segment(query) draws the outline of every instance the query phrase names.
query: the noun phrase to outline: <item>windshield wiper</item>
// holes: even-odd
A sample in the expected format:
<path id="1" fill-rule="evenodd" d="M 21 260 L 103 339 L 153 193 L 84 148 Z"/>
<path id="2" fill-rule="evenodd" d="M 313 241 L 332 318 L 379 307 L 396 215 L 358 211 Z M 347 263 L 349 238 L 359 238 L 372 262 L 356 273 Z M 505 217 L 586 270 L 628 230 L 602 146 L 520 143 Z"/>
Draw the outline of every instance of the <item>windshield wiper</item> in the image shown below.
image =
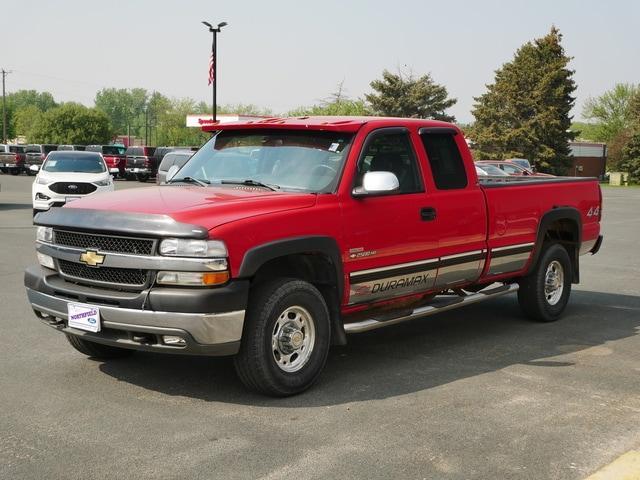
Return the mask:
<path id="1" fill-rule="evenodd" d="M 261 187 L 266 188 L 273 191 L 277 191 L 281 187 L 274 184 L 265 184 L 261 182 L 251 179 L 246 179 L 241 181 L 239 180 L 223 180 L 219 183 L 224 184 L 236 184 L 241 185 Z"/>
<path id="2" fill-rule="evenodd" d="M 188 183 L 197 184 L 200 186 L 205 187 L 211 183 L 209 180 L 198 179 L 193 177 L 188 176 L 176 179 L 172 179 L 167 183 L 172 183 L 183 182 Z"/>

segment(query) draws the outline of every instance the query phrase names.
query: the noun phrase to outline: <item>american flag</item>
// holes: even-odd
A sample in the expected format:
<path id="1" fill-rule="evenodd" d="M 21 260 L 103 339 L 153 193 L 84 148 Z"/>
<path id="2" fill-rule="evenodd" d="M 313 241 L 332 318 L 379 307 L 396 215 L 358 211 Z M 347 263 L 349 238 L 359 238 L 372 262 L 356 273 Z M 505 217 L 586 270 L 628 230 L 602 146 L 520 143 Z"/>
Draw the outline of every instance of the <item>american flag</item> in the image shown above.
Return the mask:
<path id="1" fill-rule="evenodd" d="M 215 81 L 214 62 L 214 56 L 212 51 L 209 61 L 208 85 L 210 85 Z"/>

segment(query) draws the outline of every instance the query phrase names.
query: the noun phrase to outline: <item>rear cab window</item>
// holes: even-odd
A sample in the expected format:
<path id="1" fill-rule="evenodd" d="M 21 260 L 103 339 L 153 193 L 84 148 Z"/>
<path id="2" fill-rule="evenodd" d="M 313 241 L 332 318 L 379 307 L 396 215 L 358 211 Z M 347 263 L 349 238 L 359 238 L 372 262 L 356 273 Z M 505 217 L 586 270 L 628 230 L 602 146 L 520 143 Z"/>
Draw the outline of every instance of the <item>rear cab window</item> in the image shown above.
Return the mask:
<path id="1" fill-rule="evenodd" d="M 421 140 L 427 156 L 436 188 L 442 190 L 463 189 L 467 187 L 468 183 L 467 175 L 464 163 L 455 139 L 456 130 L 433 128 L 424 128 L 419 131 Z"/>

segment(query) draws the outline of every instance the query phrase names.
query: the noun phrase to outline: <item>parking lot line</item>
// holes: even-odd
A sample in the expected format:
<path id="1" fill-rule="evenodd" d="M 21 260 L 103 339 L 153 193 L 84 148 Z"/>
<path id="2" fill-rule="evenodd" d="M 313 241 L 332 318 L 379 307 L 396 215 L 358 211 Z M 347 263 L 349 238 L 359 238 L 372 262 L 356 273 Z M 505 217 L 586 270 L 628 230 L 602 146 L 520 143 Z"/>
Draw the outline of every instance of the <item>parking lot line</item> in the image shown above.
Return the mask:
<path id="1" fill-rule="evenodd" d="M 629 451 L 618 458 L 608 465 L 604 467 L 597 472 L 585 479 L 586 480 L 640 480 L 640 451 Z"/>

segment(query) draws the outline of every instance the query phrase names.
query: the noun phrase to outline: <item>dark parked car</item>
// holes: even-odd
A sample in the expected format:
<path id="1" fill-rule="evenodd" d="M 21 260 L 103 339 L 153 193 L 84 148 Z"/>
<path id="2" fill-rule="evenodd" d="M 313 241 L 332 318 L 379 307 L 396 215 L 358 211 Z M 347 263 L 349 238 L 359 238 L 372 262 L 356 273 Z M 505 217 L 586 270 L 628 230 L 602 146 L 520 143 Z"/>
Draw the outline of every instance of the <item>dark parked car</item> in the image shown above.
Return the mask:
<path id="1" fill-rule="evenodd" d="M 83 151 L 87 148 L 86 147 L 85 145 L 58 145 L 57 151 Z"/>
<path id="2" fill-rule="evenodd" d="M 109 169 L 110 173 L 116 177 L 124 178 L 126 171 L 126 160 L 125 153 L 127 149 L 122 145 L 88 145 L 86 148 L 87 151 L 97 152 L 102 154 Z"/>
<path id="3" fill-rule="evenodd" d="M 26 156 L 25 151 L 26 149 L 24 145 L 20 145 L 0 144 L 0 170 L 4 173 L 10 173 L 13 175 L 17 175 L 24 170 Z"/>
<path id="4" fill-rule="evenodd" d="M 142 182 L 147 181 L 151 176 L 155 176 L 158 164 L 153 156 L 157 147 L 141 146 L 129 146 L 125 152 L 126 158 L 126 177 L 128 181 L 135 178 Z"/>
<path id="5" fill-rule="evenodd" d="M 170 167 L 174 165 L 178 166 L 180 169 L 189 159 L 195 153 L 190 150 L 179 150 L 177 151 L 171 151 L 165 155 L 159 165 L 156 177 L 156 183 L 160 184 L 165 182 L 167 173 Z"/>
<path id="6" fill-rule="evenodd" d="M 58 145 L 50 144 L 32 144 L 26 146 L 26 155 L 25 168 L 28 175 L 36 175 L 49 152 L 57 150 Z"/>

